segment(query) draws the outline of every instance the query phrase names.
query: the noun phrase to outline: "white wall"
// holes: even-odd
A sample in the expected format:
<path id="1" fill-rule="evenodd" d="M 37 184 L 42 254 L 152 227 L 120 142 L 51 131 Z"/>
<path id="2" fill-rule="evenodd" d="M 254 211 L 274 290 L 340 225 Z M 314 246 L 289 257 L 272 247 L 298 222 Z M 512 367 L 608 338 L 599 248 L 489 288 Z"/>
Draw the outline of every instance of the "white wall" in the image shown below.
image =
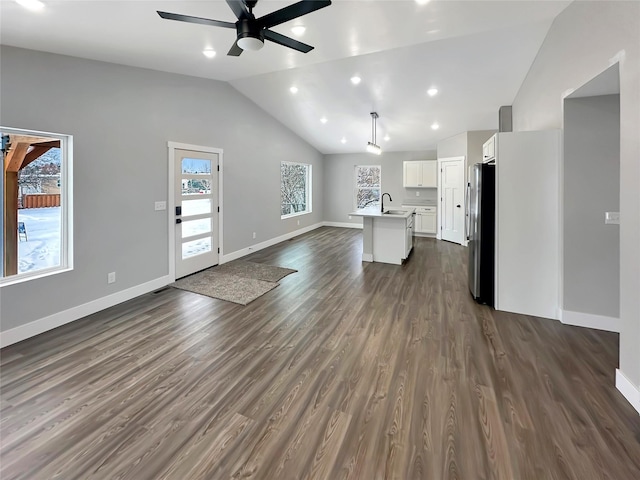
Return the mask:
<path id="1" fill-rule="evenodd" d="M 563 232 L 563 310 L 615 318 L 619 318 L 620 245 L 619 227 L 615 225 L 606 225 L 604 221 L 605 211 L 619 212 L 620 180 L 620 95 L 607 95 L 590 97 L 565 99 L 564 117 Z"/>
<path id="2" fill-rule="evenodd" d="M 70 272 L 0 288 L 1 330 L 5 331 L 153 281 L 168 274 L 168 212 L 154 212 L 154 200 L 167 200 L 168 178 L 167 140 L 224 149 L 224 254 L 319 223 L 323 220 L 323 163 L 321 154 L 226 83 L 2 46 L 0 67 L 2 72 L 0 117 L 3 126 L 64 133 L 74 135 L 74 217 L 75 269 Z M 313 213 L 284 221 L 280 219 L 280 160 L 312 163 L 313 167 Z M 106 273 L 117 272 L 117 283 L 107 286 Z"/>
<path id="3" fill-rule="evenodd" d="M 324 156 L 324 220 L 328 222 L 347 224 L 362 224 L 362 219 L 358 217 L 348 218 L 348 213 L 354 211 L 354 166 L 359 165 L 381 165 L 382 185 L 382 192 L 389 192 L 394 202 L 387 203 L 389 199 L 385 198 L 385 205 L 400 207 L 406 199 L 430 199 L 435 200 L 436 189 L 403 189 L 403 162 L 413 160 L 426 160 L 435 159 L 435 151 L 423 151 L 421 152 L 384 152 L 379 156 L 366 153 L 344 154 L 333 154 Z M 421 196 L 415 198 L 414 190 L 420 190 Z"/>
<path id="4" fill-rule="evenodd" d="M 620 61 L 620 117 L 621 127 L 620 150 L 620 208 L 621 212 L 620 239 L 620 316 L 621 322 L 620 345 L 620 370 L 635 392 L 636 408 L 640 408 L 640 307 L 640 154 L 640 44 L 640 3 L 620 1 L 576 1 L 569 5 L 555 20 L 534 62 L 513 103 L 514 130 L 536 130 L 562 127 L 562 99 L 566 92 L 576 89 L 605 70 L 616 61 Z"/>

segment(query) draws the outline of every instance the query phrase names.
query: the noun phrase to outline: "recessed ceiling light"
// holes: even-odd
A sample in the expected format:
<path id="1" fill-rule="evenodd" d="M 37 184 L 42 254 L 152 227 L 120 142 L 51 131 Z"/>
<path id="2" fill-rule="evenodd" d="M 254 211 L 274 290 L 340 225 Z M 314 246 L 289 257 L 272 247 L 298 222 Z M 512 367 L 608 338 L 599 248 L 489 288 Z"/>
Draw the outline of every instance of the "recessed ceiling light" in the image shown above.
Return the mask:
<path id="1" fill-rule="evenodd" d="M 433 87 L 427 91 L 427 92 L 429 96 L 434 96 L 438 93 L 438 89 Z"/>
<path id="2" fill-rule="evenodd" d="M 206 48 L 208 49 L 203 50 L 203 54 L 208 58 L 210 59 L 215 57 L 216 55 L 216 51 L 210 48 Z"/>
<path id="3" fill-rule="evenodd" d="M 16 2 L 17 3 L 26 8 L 30 10 L 36 11 L 41 10 L 45 7 L 45 4 L 38 0 L 15 0 Z"/>
<path id="4" fill-rule="evenodd" d="M 291 28 L 292 33 L 297 36 L 301 36 L 305 33 L 306 29 L 306 27 L 302 25 L 298 25 Z"/>
<path id="5" fill-rule="evenodd" d="M 434 130 L 438 130 L 439 128 L 439 124 L 434 122 L 431 126 L 432 129 Z"/>
<path id="6" fill-rule="evenodd" d="M 296 94 L 298 92 L 298 88 L 295 86 L 291 86 L 293 87 L 289 87 L 291 88 L 289 89 L 292 94 Z"/>
<path id="7" fill-rule="evenodd" d="M 426 5 L 431 0 L 415 0 L 417 4 L 422 5 Z"/>
<path id="8" fill-rule="evenodd" d="M 344 136 L 341 140 L 341 143 L 344 144 L 348 141 L 346 139 Z"/>
<path id="9" fill-rule="evenodd" d="M 323 117 L 320 119 L 321 123 L 326 124 L 328 120 L 327 119 L 326 117 Z"/>
<path id="10" fill-rule="evenodd" d="M 385 141 L 389 141 L 390 139 L 389 135 L 385 135 L 384 139 Z"/>
<path id="11" fill-rule="evenodd" d="M 361 82 L 361 78 L 358 76 L 354 76 L 350 78 L 352 84 L 357 85 Z"/>

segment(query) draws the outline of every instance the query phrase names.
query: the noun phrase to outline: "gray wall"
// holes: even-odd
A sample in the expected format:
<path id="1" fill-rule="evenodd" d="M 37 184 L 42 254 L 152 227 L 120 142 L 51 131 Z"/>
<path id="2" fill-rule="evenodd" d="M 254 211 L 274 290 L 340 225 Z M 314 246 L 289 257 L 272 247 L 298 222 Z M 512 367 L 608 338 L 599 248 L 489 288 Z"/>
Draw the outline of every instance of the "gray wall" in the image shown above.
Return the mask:
<path id="1" fill-rule="evenodd" d="M 1 327 L 3 331 L 153 280 L 168 274 L 168 212 L 154 212 L 154 200 L 167 200 L 168 178 L 167 141 L 171 141 L 222 148 L 224 152 L 224 253 L 229 253 L 322 221 L 323 162 L 321 154 L 226 83 L 2 46 L 0 66 L 2 73 L 0 118 L 3 126 L 64 133 L 74 135 L 74 271 L 5 287 L 0 290 Z M 313 213 L 287 220 L 280 220 L 280 160 L 311 163 L 313 167 Z M 106 273 L 117 271 L 117 283 L 107 286 Z M 255 230 L 258 239 L 251 239 Z"/>
<path id="2" fill-rule="evenodd" d="M 437 158 L 445 158 L 463 156 L 467 156 L 467 132 L 463 132 L 459 134 L 440 141 L 437 145 Z"/>
<path id="3" fill-rule="evenodd" d="M 604 211 L 619 211 L 620 177 L 620 95 L 609 95 L 593 97 L 566 99 L 564 109 L 564 185 L 563 280 L 563 309 L 617 318 L 619 314 L 620 238 L 618 226 L 604 224 Z"/>
<path id="4" fill-rule="evenodd" d="M 329 222 L 362 224 L 362 220 L 358 217 L 348 218 L 348 213 L 354 210 L 354 166 L 359 165 L 381 165 L 382 183 L 382 192 L 389 192 L 394 201 L 388 204 L 391 206 L 400 207 L 406 199 L 435 200 L 436 189 L 420 189 L 421 197 L 415 197 L 414 191 L 419 189 L 403 189 L 403 161 L 418 160 L 435 160 L 435 151 L 423 151 L 421 152 L 386 152 L 378 156 L 366 153 L 324 155 L 324 220 Z"/>
<path id="5" fill-rule="evenodd" d="M 567 92 L 578 88 L 605 70 L 618 59 L 620 63 L 620 120 L 621 124 L 620 145 L 620 207 L 622 220 L 620 227 L 620 298 L 621 333 L 620 338 L 620 370 L 633 385 L 640 386 L 640 293 L 640 135 L 640 45 L 640 3 L 619 1 L 573 2 L 556 18 L 513 103 L 514 130 L 541 130 L 562 127 L 562 98 Z"/>

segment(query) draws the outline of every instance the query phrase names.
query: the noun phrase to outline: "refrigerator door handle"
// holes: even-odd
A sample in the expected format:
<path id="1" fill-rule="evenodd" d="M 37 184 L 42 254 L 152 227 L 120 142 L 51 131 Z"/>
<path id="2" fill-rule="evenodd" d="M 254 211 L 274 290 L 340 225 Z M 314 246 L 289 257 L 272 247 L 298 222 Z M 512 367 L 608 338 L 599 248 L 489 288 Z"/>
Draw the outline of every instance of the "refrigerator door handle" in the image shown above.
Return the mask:
<path id="1" fill-rule="evenodd" d="M 466 222 L 465 229 L 466 227 L 466 237 L 467 241 L 470 240 L 470 227 L 471 219 L 470 212 L 470 198 L 471 184 L 472 183 L 468 182 L 466 188 L 466 210 L 465 214 Z"/>

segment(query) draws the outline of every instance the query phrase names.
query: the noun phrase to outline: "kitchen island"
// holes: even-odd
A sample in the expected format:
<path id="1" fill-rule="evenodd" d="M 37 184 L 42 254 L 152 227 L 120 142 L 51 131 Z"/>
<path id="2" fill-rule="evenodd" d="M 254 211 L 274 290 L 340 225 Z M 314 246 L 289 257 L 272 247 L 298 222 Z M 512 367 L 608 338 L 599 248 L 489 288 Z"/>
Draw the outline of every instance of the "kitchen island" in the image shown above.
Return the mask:
<path id="1" fill-rule="evenodd" d="M 408 257 L 413 246 L 413 236 L 415 208 L 388 209 L 384 213 L 377 209 L 361 209 L 350 213 L 349 215 L 363 217 L 363 251 L 362 260 L 368 262 L 378 262 L 396 264 L 402 264 Z"/>

